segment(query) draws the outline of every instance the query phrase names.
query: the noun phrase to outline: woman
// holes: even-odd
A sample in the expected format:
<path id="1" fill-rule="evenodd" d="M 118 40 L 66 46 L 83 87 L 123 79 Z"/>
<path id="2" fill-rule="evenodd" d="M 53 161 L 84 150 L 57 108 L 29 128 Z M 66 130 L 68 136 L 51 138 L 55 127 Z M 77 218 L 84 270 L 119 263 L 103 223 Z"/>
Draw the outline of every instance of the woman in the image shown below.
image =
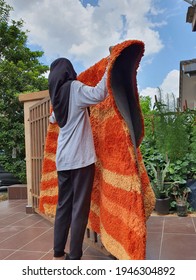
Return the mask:
<path id="1" fill-rule="evenodd" d="M 71 62 L 65 58 L 58 58 L 51 64 L 49 78 L 49 92 L 53 110 L 51 121 L 56 121 L 60 128 L 58 139 L 56 158 L 56 165 L 58 177 L 58 202 L 56 212 L 54 228 L 54 255 L 53 259 L 58 260 L 66 259 L 73 260 L 79 260 L 82 256 L 82 247 L 89 214 L 92 188 L 95 170 L 96 155 L 94 145 L 88 110 L 89 106 L 94 105 L 104 100 L 107 96 L 106 82 L 107 70 L 101 80 L 95 87 L 91 87 L 84 84 L 77 80 L 77 75 Z M 68 238 L 70 228 L 70 253 L 65 255 L 64 249 Z"/>

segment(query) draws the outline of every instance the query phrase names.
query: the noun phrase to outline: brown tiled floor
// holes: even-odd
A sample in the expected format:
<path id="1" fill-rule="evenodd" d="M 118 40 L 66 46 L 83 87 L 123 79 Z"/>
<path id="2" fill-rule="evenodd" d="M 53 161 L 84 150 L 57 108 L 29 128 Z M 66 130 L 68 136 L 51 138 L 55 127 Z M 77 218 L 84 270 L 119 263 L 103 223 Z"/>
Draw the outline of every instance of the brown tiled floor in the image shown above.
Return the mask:
<path id="1" fill-rule="evenodd" d="M 26 204 L 26 200 L 8 200 L 6 201 L 0 202 L 0 259 L 13 260 L 36 260 L 40 259 L 44 260 L 48 260 L 52 259 L 53 227 L 53 225 L 42 217 L 37 214 L 26 214 L 25 208 Z M 191 217 L 189 216 L 184 218 L 180 217 L 166 215 L 168 216 L 151 216 L 147 223 L 147 260 L 179 260 L 183 259 L 190 260 L 196 260 L 196 217 Z M 95 249 L 85 242 L 84 245 L 84 254 L 83 259 L 88 260 L 107 260 L 112 258 Z"/>

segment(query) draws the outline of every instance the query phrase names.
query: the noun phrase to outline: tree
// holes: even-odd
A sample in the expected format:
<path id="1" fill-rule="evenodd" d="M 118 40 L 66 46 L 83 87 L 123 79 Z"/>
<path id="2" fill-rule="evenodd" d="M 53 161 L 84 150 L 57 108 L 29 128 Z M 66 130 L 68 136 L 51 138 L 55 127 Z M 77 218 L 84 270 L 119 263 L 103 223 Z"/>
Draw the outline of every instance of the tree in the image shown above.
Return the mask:
<path id="1" fill-rule="evenodd" d="M 43 56 L 43 51 L 31 51 L 27 46 L 27 32 L 22 31 L 23 25 L 24 24 L 23 20 L 17 21 L 13 20 L 9 21 L 10 12 L 13 8 L 6 4 L 4 0 L 0 0 L 0 82 L 0 152 L 0 163 L 7 171 L 11 171 L 20 178 L 23 183 L 26 177 L 25 166 L 24 130 L 24 118 L 23 105 L 19 102 L 18 97 L 20 93 L 44 90 L 48 88 L 47 80 L 43 74 L 48 70 L 48 66 L 43 65 L 39 62 L 39 58 Z"/>
<path id="2" fill-rule="evenodd" d="M 143 114 L 146 115 L 151 113 L 151 100 L 150 96 L 140 96 L 140 103 L 142 111 Z"/>

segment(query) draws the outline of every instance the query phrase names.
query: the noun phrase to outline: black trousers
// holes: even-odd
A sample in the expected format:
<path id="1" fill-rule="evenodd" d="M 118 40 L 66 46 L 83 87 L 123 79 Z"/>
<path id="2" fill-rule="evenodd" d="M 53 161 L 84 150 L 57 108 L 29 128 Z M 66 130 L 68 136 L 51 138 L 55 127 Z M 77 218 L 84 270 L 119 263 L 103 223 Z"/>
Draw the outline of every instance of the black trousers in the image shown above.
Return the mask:
<path id="1" fill-rule="evenodd" d="M 89 214 L 90 207 L 91 195 L 93 183 L 95 170 L 95 163 L 86 167 L 73 170 L 62 171 L 58 171 L 58 202 L 56 212 L 55 222 L 54 227 L 54 257 L 60 257 L 64 255 L 64 251 L 70 229 L 70 249 L 69 258 L 74 260 L 75 259 L 80 259 L 83 253 L 82 251 L 82 247 Z"/>

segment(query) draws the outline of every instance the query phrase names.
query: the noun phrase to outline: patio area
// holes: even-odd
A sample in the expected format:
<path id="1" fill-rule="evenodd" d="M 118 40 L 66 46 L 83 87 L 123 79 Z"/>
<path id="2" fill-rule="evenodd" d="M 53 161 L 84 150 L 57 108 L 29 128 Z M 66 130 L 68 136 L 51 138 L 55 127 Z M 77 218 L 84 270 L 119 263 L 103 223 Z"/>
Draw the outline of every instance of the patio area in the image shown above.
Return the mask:
<path id="1" fill-rule="evenodd" d="M 22 199 L 23 200 L 8 200 L 0 202 L 0 260 L 51 260 L 53 253 L 52 247 L 53 245 L 53 225 L 38 214 L 26 214 L 25 208 L 27 204 L 26 200 Z M 187 217 L 178 217 L 174 215 L 158 216 L 152 214 L 147 223 L 147 260 L 196 260 L 196 218 L 193 214 Z M 87 260 L 110 260 L 110 257 L 92 247 L 86 242 L 84 244 L 84 254 L 82 259 Z"/>

